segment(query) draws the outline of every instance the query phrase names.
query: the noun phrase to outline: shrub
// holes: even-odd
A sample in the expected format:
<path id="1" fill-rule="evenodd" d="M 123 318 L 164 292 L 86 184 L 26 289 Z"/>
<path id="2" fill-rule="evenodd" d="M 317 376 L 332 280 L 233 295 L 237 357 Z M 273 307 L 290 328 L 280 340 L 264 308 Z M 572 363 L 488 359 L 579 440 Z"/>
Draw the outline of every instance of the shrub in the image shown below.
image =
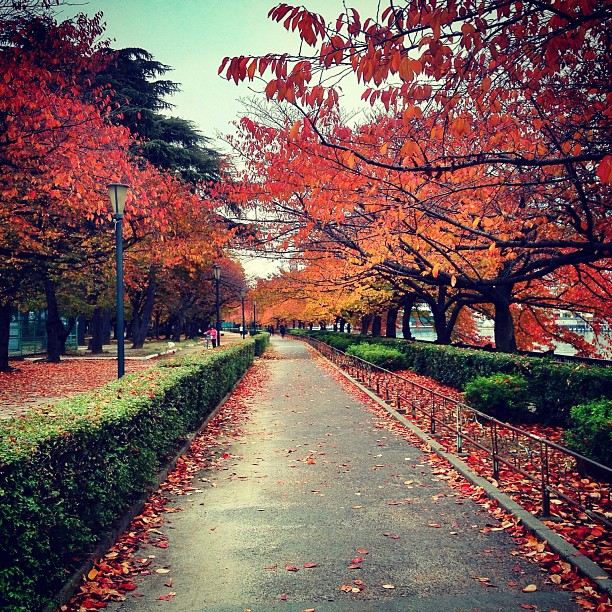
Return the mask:
<path id="1" fill-rule="evenodd" d="M 261 332 L 253 336 L 253 339 L 255 342 L 254 352 L 255 356 L 259 356 L 263 354 L 270 341 L 270 334 L 267 332 Z"/>
<path id="2" fill-rule="evenodd" d="M 600 400 L 577 405 L 571 408 L 569 429 L 565 433 L 565 442 L 572 449 L 590 459 L 612 468 L 612 399 L 601 399 Z"/>
<path id="3" fill-rule="evenodd" d="M 360 358 L 368 362 L 391 371 L 405 369 L 407 366 L 405 357 L 398 349 L 380 345 L 363 343 L 350 346 L 347 350 L 346 353 Z"/>
<path id="4" fill-rule="evenodd" d="M 198 354 L 181 356 L 142 373 L 128 375 L 94 391 L 55 404 L 49 412 L 31 412 L 21 418 L 0 423 L 0 609 L 7 611 L 39 610 L 52 601 L 54 595 L 77 565 L 110 530 L 116 520 L 145 493 L 161 468 L 174 454 L 188 433 L 198 427 L 219 402 L 233 387 L 252 362 L 255 342 L 248 341 L 217 351 L 203 351 Z"/>
<path id="5" fill-rule="evenodd" d="M 528 405 L 529 397 L 527 387 L 527 382 L 522 375 L 495 374 L 488 377 L 478 377 L 466 384 L 464 389 L 466 403 L 477 410 L 503 421 L 512 422 L 524 422 L 530 415 Z"/>

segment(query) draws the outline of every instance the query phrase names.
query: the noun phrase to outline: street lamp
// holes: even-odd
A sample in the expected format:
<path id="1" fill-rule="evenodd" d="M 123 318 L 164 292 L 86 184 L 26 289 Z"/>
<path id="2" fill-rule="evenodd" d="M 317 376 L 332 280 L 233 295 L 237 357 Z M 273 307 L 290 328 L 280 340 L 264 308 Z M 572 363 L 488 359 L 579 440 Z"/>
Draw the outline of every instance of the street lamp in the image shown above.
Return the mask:
<path id="1" fill-rule="evenodd" d="M 253 330 L 255 334 L 257 332 L 256 315 L 256 302 L 254 299 L 253 304 Z"/>
<path id="2" fill-rule="evenodd" d="M 242 318 L 242 338 L 244 339 L 246 334 L 245 321 L 245 301 L 246 289 L 242 288 L 240 292 L 241 296 Z"/>
<path id="3" fill-rule="evenodd" d="M 117 318 L 117 346 L 118 368 L 118 378 L 121 378 L 124 374 L 124 302 L 123 263 L 123 243 L 122 228 L 123 214 L 126 197 L 129 186 L 121 183 L 112 183 L 107 186 L 115 223 L 116 249 L 116 284 Z"/>
<path id="4" fill-rule="evenodd" d="M 216 319 L 217 341 L 217 346 L 220 346 L 221 331 L 220 310 L 219 288 L 219 284 L 221 275 L 221 268 L 216 262 L 213 266 L 213 276 L 215 281 L 216 297 Z"/>

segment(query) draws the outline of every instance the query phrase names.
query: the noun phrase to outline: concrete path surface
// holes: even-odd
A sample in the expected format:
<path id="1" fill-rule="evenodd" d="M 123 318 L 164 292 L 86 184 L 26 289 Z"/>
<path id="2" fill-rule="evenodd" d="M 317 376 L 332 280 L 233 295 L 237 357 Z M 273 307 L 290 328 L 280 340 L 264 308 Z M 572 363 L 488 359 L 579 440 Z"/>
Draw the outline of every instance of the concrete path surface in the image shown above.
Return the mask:
<path id="1" fill-rule="evenodd" d="M 168 548 L 144 550 L 155 555 L 153 567 L 171 570 L 143 578 L 136 591 L 123 602 L 109 606 L 110 610 L 187 612 L 214 611 L 392 610 L 458 612 L 519 610 L 523 609 L 570 611 L 579 609 L 568 593 L 556 589 L 538 567 L 516 555 L 512 539 L 505 531 L 488 531 L 497 523 L 476 503 L 453 490 L 421 460 L 421 452 L 398 435 L 377 426 L 378 418 L 358 399 L 328 373 L 302 342 L 274 337 L 271 346 L 279 358 L 265 360 L 270 375 L 264 390 L 256 395 L 249 420 L 228 451 L 232 457 L 224 470 L 201 471 L 194 480 L 204 493 L 175 499 L 183 511 L 171 514 L 162 530 L 168 538 Z M 538 586 L 534 593 L 525 593 L 521 590 L 530 583 Z M 170 600 L 158 600 L 170 590 L 177 594 Z M 172 588 L 165 586 L 171 576 Z"/>

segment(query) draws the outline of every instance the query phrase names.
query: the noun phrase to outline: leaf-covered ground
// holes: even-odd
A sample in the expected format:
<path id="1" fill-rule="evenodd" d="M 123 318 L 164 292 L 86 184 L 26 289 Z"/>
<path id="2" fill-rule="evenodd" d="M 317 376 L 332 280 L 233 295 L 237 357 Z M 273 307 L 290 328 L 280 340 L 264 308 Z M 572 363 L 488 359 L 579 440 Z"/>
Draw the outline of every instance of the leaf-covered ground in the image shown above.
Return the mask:
<path id="1" fill-rule="evenodd" d="M 65 359 L 59 363 L 48 363 L 40 361 L 22 361 L 15 364 L 16 370 L 8 373 L 0 372 L 0 402 L 2 406 L 0 417 L 17 416 L 32 406 L 44 406 L 62 399 L 97 388 L 117 378 L 117 364 L 114 359 Z M 151 367 L 159 358 L 151 360 L 127 360 L 125 368 L 126 374 L 141 371 Z"/>

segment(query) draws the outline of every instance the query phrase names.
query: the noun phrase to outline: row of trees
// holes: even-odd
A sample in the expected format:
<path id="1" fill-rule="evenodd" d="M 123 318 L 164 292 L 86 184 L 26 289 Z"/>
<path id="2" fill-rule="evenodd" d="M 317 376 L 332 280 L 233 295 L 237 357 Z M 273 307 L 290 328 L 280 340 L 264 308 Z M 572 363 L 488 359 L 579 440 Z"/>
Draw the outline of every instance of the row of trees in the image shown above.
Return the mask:
<path id="1" fill-rule="evenodd" d="M 82 15 L 58 24 L 47 1 L 15 2 L 0 2 L 0 249 L 0 370 L 8 370 L 8 342 L 12 308 L 46 306 L 49 360 L 58 361 L 67 332 L 59 316 L 84 314 L 99 322 L 101 311 L 115 309 L 114 231 L 106 184 L 121 181 L 131 186 L 124 218 L 126 287 L 134 346 L 142 346 L 154 312 L 165 319 L 174 318 L 176 330 L 189 318 L 203 326 L 214 318 L 215 306 L 211 264 L 218 261 L 223 266 L 222 303 L 238 303 L 245 276 L 240 266 L 227 258 L 226 247 L 237 231 L 217 211 L 209 188 L 224 173 L 221 159 L 191 122 L 163 115 L 170 106 L 164 97 L 176 91 L 178 85 L 162 78 L 168 67 L 154 60 L 144 49 L 114 50 L 102 41 L 101 15 L 90 19 Z"/>
<path id="2" fill-rule="evenodd" d="M 504 352 L 549 343 L 556 335 L 587 351 L 586 345 L 554 324 L 556 309 L 593 314 L 596 331 L 611 321 L 612 188 L 611 4 L 605 0 L 539 1 L 406 0 L 389 4 L 374 16 L 362 16 L 352 7 L 330 21 L 301 7 L 279 4 L 269 16 L 300 36 L 300 53 L 226 58 L 219 69 L 226 79 L 260 81 L 267 104 L 253 102 L 230 142 L 245 164 L 242 180 L 233 186 L 231 197 L 260 219 L 260 244 L 284 254 L 300 254 L 300 264 L 286 273 L 281 287 L 294 286 L 292 300 L 304 305 L 304 295 L 315 296 L 324 319 L 378 313 L 424 302 L 431 310 L 439 342 L 449 342 L 453 333 L 474 338 L 474 312 L 494 320 L 495 346 Z M 352 76 L 370 109 L 355 118 L 342 109 L 341 84 Z"/>

